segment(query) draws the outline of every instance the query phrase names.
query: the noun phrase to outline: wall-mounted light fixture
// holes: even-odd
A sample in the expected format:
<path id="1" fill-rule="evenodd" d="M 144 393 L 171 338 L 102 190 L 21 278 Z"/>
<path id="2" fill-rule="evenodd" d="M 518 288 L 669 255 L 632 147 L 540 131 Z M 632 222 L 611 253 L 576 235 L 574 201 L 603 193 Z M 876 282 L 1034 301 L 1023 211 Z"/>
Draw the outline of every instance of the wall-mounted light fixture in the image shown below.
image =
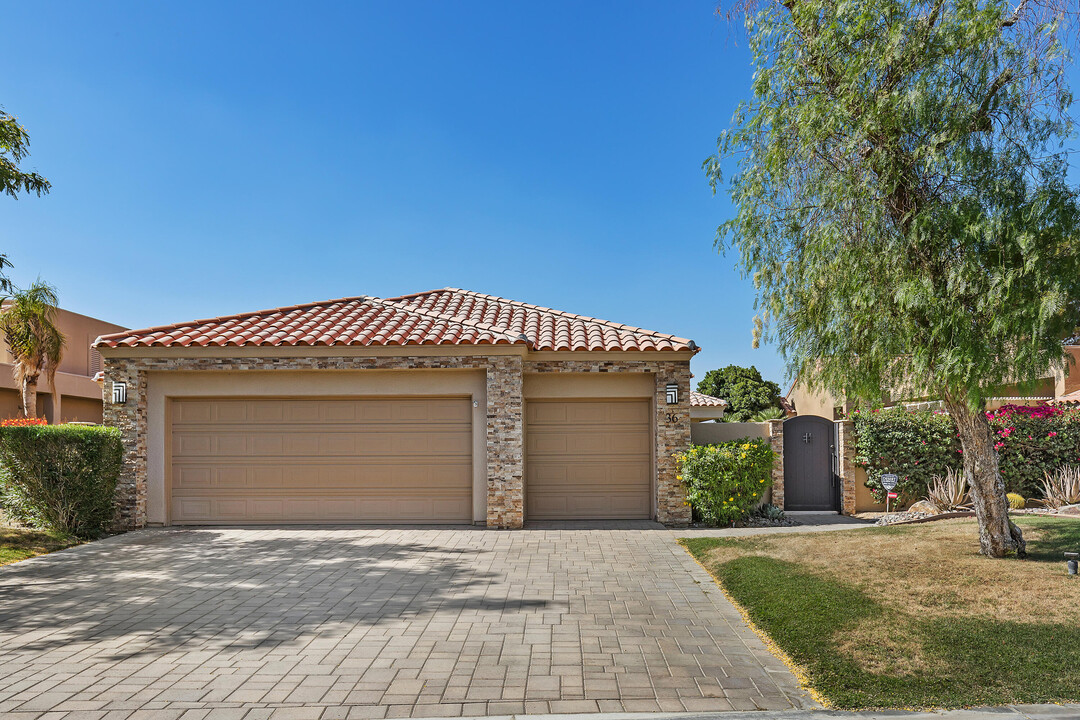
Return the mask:
<path id="1" fill-rule="evenodd" d="M 667 404 L 679 404 L 679 389 L 677 383 L 670 383 L 666 385 L 666 400 Z"/>
<path id="2" fill-rule="evenodd" d="M 115 404 L 126 404 L 127 387 L 125 382 L 120 382 L 114 381 L 112 384 L 112 402 Z"/>

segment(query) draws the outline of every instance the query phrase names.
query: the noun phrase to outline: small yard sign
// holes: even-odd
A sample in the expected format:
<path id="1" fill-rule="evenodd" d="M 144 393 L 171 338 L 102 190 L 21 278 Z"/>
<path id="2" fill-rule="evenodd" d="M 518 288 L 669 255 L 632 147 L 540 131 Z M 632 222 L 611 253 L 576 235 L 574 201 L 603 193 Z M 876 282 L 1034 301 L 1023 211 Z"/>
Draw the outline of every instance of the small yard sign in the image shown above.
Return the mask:
<path id="1" fill-rule="evenodd" d="M 897 474 L 887 473 L 881 475 L 880 480 L 882 487 L 887 491 L 886 508 L 886 512 L 889 513 L 889 501 L 898 497 L 897 493 L 892 492 L 896 487 L 898 483 L 898 478 Z"/>

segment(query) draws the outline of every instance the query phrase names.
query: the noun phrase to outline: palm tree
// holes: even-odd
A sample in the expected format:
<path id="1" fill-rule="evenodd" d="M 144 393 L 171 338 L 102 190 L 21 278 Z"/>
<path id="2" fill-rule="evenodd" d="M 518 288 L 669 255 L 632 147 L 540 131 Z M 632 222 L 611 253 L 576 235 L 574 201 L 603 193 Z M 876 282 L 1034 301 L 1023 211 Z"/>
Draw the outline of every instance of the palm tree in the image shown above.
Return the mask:
<path id="1" fill-rule="evenodd" d="M 66 338 L 55 325 L 58 300 L 56 289 L 40 279 L 25 290 L 15 289 L 0 311 L 0 329 L 7 343 L 13 359 L 13 372 L 16 382 L 20 385 L 23 412 L 26 417 L 36 417 L 38 378 L 44 373 L 55 398 L 55 374 L 62 358 Z"/>

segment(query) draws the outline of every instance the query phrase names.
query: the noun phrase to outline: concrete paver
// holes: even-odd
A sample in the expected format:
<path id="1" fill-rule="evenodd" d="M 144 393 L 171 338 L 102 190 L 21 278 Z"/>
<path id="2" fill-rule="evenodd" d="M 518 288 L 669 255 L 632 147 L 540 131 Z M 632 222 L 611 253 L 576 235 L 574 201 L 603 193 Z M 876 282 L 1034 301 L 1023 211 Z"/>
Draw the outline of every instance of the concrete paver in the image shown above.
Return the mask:
<path id="1" fill-rule="evenodd" d="M 785 667 L 769 653 L 698 565 L 674 541 L 681 534 L 650 523 L 614 523 L 599 527 L 551 524 L 511 533 L 465 528 L 226 528 L 152 529 L 130 533 L 0 569 L 0 717 L 74 718 L 366 718 L 619 712 L 663 712 L 797 709 L 814 705 Z"/>

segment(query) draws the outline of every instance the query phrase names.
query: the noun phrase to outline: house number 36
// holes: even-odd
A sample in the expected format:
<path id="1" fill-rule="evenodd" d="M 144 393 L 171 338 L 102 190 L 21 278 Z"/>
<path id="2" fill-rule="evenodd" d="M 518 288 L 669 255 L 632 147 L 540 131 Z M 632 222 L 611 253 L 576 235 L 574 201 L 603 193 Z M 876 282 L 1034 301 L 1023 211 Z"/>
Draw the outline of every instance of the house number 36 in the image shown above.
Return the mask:
<path id="1" fill-rule="evenodd" d="M 666 422 L 671 423 L 675 423 L 678 421 L 676 413 L 672 412 L 666 412 Z"/>

